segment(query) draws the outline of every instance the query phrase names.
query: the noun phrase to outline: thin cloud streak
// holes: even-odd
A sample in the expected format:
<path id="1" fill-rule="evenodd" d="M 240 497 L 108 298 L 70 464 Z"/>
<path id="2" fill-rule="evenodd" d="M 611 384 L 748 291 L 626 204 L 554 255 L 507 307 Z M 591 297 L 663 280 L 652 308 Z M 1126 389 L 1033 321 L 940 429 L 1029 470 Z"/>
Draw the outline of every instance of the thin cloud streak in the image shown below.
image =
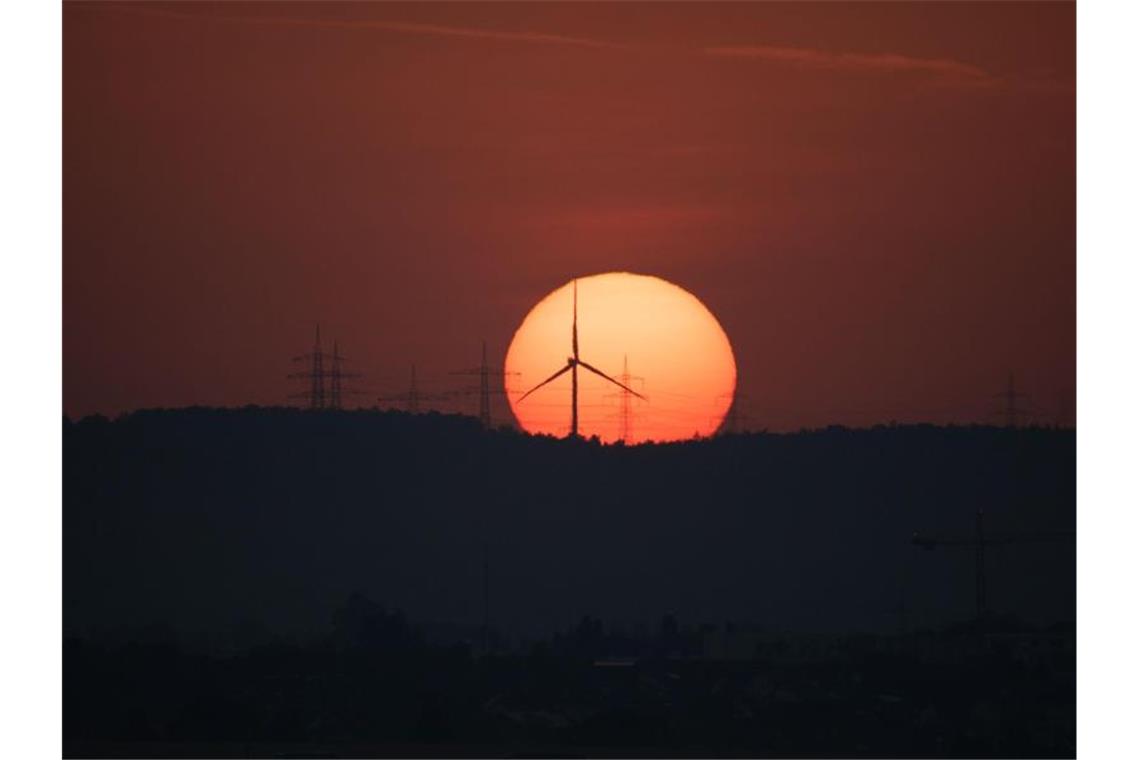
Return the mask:
<path id="1" fill-rule="evenodd" d="M 727 58 L 754 59 L 818 69 L 875 73 L 914 72 L 933 74 L 979 83 L 992 81 L 990 74 L 981 68 L 950 59 L 938 59 L 918 58 L 896 54 L 834 53 L 808 48 L 769 46 L 737 46 L 733 47 L 710 47 L 702 49 L 706 55 Z"/>
<path id="2" fill-rule="evenodd" d="M 345 21 L 330 19 L 260 16 L 209 15 L 201 13 L 187 13 L 162 9 L 130 7 L 100 8 L 84 6 L 89 9 L 107 10 L 168 19 L 226 22 L 288 27 L 320 28 L 344 30 L 376 30 L 415 35 L 494 40 L 535 44 L 550 44 L 602 49 L 623 49 L 627 47 L 623 44 L 590 38 L 545 33 L 504 31 L 477 27 L 460 27 L 410 22 L 400 22 L 380 20 L 357 20 Z"/>
<path id="3" fill-rule="evenodd" d="M 288 19 L 242 19 L 264 23 L 282 23 L 290 25 L 354 29 L 373 29 L 407 34 L 493 40 L 537 44 L 551 44 L 604 49 L 622 49 L 624 45 L 595 39 L 544 33 L 503 31 L 474 27 L 457 27 L 407 22 L 375 21 L 353 21 L 349 22 L 318 20 Z"/>
<path id="4" fill-rule="evenodd" d="M 130 6 L 105 7 L 92 4 L 78 7 L 171 19 L 357 31 L 380 31 L 402 34 L 545 45 L 556 45 L 605 50 L 662 50 L 660 46 L 629 44 L 592 38 L 539 32 L 498 30 L 480 27 L 468 27 L 368 19 L 344 20 L 290 17 L 215 15 Z M 727 59 L 758 60 L 820 70 L 872 73 L 923 73 L 934 76 L 943 84 L 989 87 L 1001 84 L 1002 80 L 979 67 L 951 59 L 922 58 L 890 53 L 874 53 L 830 52 L 812 48 L 763 45 L 743 45 L 677 49 L 678 53 Z"/>

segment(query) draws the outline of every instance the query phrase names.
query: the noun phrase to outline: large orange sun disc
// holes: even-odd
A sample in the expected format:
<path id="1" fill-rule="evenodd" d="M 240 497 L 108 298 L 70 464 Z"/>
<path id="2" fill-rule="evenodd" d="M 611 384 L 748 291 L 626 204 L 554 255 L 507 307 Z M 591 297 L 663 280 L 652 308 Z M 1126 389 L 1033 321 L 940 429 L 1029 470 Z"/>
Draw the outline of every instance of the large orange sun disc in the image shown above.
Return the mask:
<path id="1" fill-rule="evenodd" d="M 577 324 L 579 345 L 578 386 L 579 434 L 609 442 L 673 441 L 712 434 L 719 427 L 732 402 L 736 381 L 736 367 L 729 339 L 713 314 L 691 293 L 658 277 L 615 272 L 577 278 Z M 572 337 L 574 286 L 573 280 L 547 295 L 529 312 L 515 334 L 506 356 L 507 398 L 520 427 L 531 433 L 566 436 L 571 426 L 572 371 L 567 371 L 520 401 L 522 394 L 565 367 L 573 354 Z M 647 397 L 643 401 L 590 370 L 586 364 Z"/>

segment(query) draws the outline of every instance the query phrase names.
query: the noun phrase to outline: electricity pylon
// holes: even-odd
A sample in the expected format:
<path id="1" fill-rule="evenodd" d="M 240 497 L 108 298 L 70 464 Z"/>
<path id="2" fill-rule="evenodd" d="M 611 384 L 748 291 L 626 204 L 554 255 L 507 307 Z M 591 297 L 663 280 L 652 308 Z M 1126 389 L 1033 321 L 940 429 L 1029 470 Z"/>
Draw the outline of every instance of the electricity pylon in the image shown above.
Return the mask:
<path id="1" fill-rule="evenodd" d="M 491 407 L 490 398 L 492 394 L 506 394 L 506 378 L 519 375 L 520 373 L 503 370 L 492 370 L 489 366 L 487 360 L 486 342 L 484 339 L 482 346 L 481 363 L 479 367 L 450 372 L 450 375 L 479 376 L 479 418 L 484 428 L 489 430 L 492 426 Z M 504 385 L 502 389 L 492 390 L 490 381 L 491 377 L 503 377 Z M 468 392 L 476 389 L 466 389 L 462 392 Z"/>
<path id="2" fill-rule="evenodd" d="M 342 399 L 344 394 L 353 395 L 361 395 L 363 391 L 343 387 L 343 378 L 360 378 L 362 374 L 342 371 L 341 363 L 347 361 L 347 357 L 342 356 L 339 352 L 338 342 L 334 340 L 334 346 L 329 377 L 331 382 L 328 408 L 339 410 L 343 408 Z"/>
<path id="3" fill-rule="evenodd" d="M 618 414 L 619 422 L 619 441 L 628 442 L 632 436 L 633 412 L 633 397 L 628 389 L 636 381 L 640 382 L 644 388 L 645 377 L 630 375 L 627 355 L 623 355 L 623 371 L 619 378 L 620 382 L 627 388 L 612 394 L 607 394 L 607 398 L 618 397 L 620 406 Z"/>
<path id="4" fill-rule="evenodd" d="M 342 409 L 343 394 L 358 395 L 360 391 L 343 388 L 343 379 L 362 377 L 357 373 L 348 373 L 343 371 L 341 363 L 347 359 L 339 353 L 339 343 L 335 341 L 332 355 L 324 353 L 321 344 L 320 328 L 318 323 L 315 332 L 314 346 L 311 352 L 292 358 L 294 362 L 304 362 L 308 364 L 307 371 L 289 374 L 288 379 L 303 379 L 308 381 L 309 386 L 308 390 L 295 394 L 291 394 L 289 398 L 299 398 L 307 400 L 309 408 L 314 410 L 333 409 Z M 325 369 L 327 359 L 329 368 Z"/>
<path id="5" fill-rule="evenodd" d="M 722 394 L 718 399 L 728 398 L 731 402 L 721 422 L 717 434 L 722 435 L 730 435 L 747 432 L 746 427 L 749 416 L 739 409 L 739 404 L 743 397 L 739 392 L 732 394 Z"/>
<path id="6" fill-rule="evenodd" d="M 416 366 L 412 364 L 411 369 L 409 390 L 404 394 L 378 397 L 377 402 L 384 404 L 390 404 L 396 402 L 402 405 L 405 411 L 411 414 L 418 414 L 421 409 L 421 401 L 438 401 L 449 400 L 455 395 L 450 393 L 422 393 L 418 387 Z"/>
<path id="7" fill-rule="evenodd" d="M 308 353 L 293 357 L 292 361 L 308 363 L 308 369 L 304 372 L 288 374 L 288 379 L 304 379 L 309 381 L 309 390 L 300 393 L 291 394 L 289 398 L 302 398 L 308 400 L 310 409 L 318 410 L 326 407 L 325 379 L 327 375 L 324 369 L 324 361 L 327 355 L 323 353 L 321 345 L 320 327 L 318 322 L 315 331 L 315 337 L 313 349 Z"/>
<path id="8" fill-rule="evenodd" d="M 1029 413 L 1024 407 L 1018 406 L 1018 399 L 1028 399 L 1027 395 L 1016 391 L 1014 384 L 1014 374 L 1009 372 L 1006 389 L 993 396 L 1004 401 L 1004 409 L 999 413 L 1004 414 L 1006 428 L 1016 428 L 1020 417 Z"/>

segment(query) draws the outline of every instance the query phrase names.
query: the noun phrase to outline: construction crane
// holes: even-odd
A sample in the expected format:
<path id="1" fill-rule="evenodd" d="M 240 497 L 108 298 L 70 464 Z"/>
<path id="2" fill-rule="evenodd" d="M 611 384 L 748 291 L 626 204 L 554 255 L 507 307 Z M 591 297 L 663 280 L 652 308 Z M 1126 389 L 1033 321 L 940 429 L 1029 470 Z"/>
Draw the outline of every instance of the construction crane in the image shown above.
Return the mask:
<path id="1" fill-rule="evenodd" d="M 916 531 L 912 537 L 911 543 L 927 550 L 932 550 L 937 547 L 958 547 L 973 548 L 975 552 L 975 595 L 976 615 L 979 622 L 987 616 L 985 556 L 986 546 L 1006 545 L 1017 543 L 1031 543 L 1063 541 L 1075 537 L 1075 531 L 1035 531 L 1012 533 L 997 533 L 986 535 L 984 527 L 984 513 L 980 507 L 976 513 L 975 535 L 967 537 L 948 537 L 924 535 Z"/>

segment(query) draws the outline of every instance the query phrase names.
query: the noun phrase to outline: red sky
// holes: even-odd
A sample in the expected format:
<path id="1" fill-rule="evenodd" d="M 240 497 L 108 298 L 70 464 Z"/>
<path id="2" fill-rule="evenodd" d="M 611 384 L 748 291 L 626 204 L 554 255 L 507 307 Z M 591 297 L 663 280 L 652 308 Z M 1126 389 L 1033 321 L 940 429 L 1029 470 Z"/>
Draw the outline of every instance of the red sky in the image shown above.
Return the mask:
<path id="1" fill-rule="evenodd" d="M 64 412 L 72 416 L 156 406 L 278 404 L 301 386 L 286 380 L 291 357 L 308 349 L 317 319 L 366 377 L 357 385 L 381 393 L 402 393 L 413 361 L 425 391 L 464 385 L 447 371 L 477 364 L 482 337 L 496 363 L 531 305 L 575 275 L 622 269 L 664 277 L 697 295 L 717 316 L 734 344 L 743 408 L 753 426 L 779 430 L 835 423 L 989 421 L 1010 370 L 1045 422 L 1073 418 L 1075 370 L 1075 8 L 1069 3 L 702 4 L 68 4 L 64 8 Z"/>

